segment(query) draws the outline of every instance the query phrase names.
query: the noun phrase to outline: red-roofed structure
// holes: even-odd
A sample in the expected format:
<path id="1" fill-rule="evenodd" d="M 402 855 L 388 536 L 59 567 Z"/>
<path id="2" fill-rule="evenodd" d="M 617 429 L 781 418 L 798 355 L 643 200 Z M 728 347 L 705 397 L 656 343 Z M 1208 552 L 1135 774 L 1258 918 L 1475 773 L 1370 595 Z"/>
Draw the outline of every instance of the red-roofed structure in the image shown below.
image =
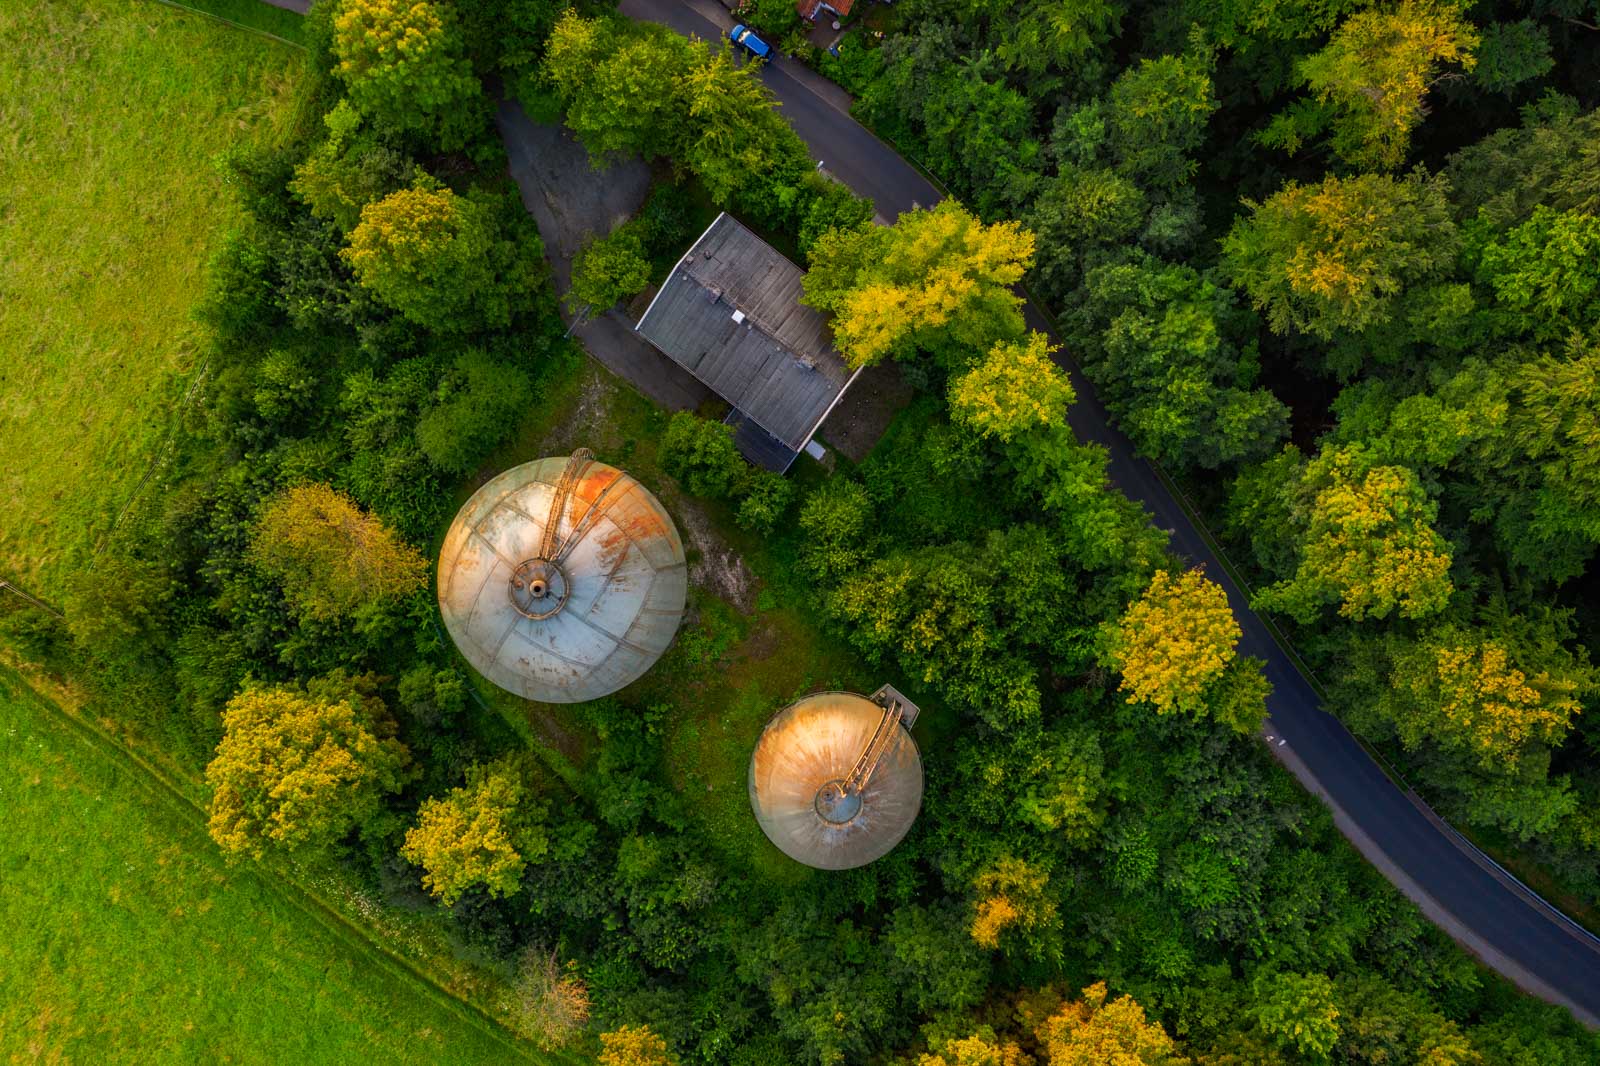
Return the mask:
<path id="1" fill-rule="evenodd" d="M 828 11 L 840 18 L 848 17 L 853 5 L 853 0 L 798 0 L 796 8 L 801 17 L 814 22 L 821 11 Z"/>

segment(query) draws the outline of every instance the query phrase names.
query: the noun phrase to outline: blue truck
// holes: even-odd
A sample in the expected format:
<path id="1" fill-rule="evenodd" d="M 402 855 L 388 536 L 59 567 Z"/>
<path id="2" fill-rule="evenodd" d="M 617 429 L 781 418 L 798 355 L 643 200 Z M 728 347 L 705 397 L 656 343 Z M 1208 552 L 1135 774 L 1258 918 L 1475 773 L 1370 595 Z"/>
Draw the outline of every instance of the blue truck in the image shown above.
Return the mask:
<path id="1" fill-rule="evenodd" d="M 742 48 L 757 59 L 766 60 L 770 59 L 772 50 L 770 46 L 757 35 L 752 28 L 744 24 L 738 24 L 728 31 L 728 39 L 736 46 Z"/>

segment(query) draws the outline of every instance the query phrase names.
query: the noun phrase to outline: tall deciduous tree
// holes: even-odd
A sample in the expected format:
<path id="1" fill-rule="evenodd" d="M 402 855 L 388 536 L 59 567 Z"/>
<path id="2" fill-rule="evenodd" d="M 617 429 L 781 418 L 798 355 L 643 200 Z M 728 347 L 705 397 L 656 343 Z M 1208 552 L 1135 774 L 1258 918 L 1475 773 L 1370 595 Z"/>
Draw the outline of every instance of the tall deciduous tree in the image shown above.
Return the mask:
<path id="1" fill-rule="evenodd" d="M 397 792 L 404 782 L 410 751 L 394 737 L 394 726 L 381 700 L 371 694 L 371 680 L 334 675 L 311 682 L 304 690 L 290 686 L 246 688 L 229 701 L 223 715 L 224 736 L 204 774 L 213 791 L 209 806 L 209 832 L 226 852 L 260 857 L 269 846 L 290 849 L 330 844 L 374 816 L 385 793 Z"/>
<path id="2" fill-rule="evenodd" d="M 1141 452 L 1165 462 L 1212 467 L 1265 454 L 1286 432 L 1289 410 L 1267 390 L 1253 387 L 1257 358 L 1253 340 L 1241 348 L 1233 337 L 1253 335 L 1256 320 L 1249 311 L 1236 307 L 1234 293 L 1188 267 L 1167 265 L 1149 256 L 1090 270 L 1085 287 L 1084 315 L 1098 332 L 1082 338 L 1081 356 L 1104 401 Z"/>
<path id="3" fill-rule="evenodd" d="M 334 71 L 348 85 L 350 98 L 362 112 L 404 130 L 435 134 L 446 149 L 460 148 L 480 120 L 481 89 L 468 63 L 451 5 L 423 0 L 343 0 L 334 16 L 334 51 L 339 61 Z"/>
<path id="4" fill-rule="evenodd" d="M 352 499 L 325 484 L 314 483 L 287 488 L 268 502 L 256 523 L 249 553 L 254 564 L 281 584 L 286 598 L 302 618 L 323 621 L 352 617 L 364 606 L 387 604 L 422 587 L 428 565 L 425 558 L 378 518 L 363 511 Z"/>
<path id="5" fill-rule="evenodd" d="M 1105 105 L 1108 139 L 1115 168 L 1147 186 L 1173 191 L 1187 182 L 1197 167 L 1189 155 L 1201 145 L 1208 119 L 1218 105 L 1212 90 L 1209 61 L 1203 55 L 1167 56 L 1155 60 L 1145 59 L 1124 71 L 1111 86 Z"/>
<path id="6" fill-rule="evenodd" d="M 365 206 L 342 254 L 360 282 L 378 298 L 420 326 L 448 333 L 507 326 L 516 311 L 532 301 L 543 273 L 538 238 L 523 234 L 514 242 L 500 233 L 493 204 L 476 198 L 462 197 L 425 176 L 413 185 Z"/>
<path id="7" fill-rule="evenodd" d="M 953 362 L 967 352 L 987 350 L 997 341 L 1022 335 L 1021 299 L 1012 289 L 1032 262 L 1034 236 L 1012 221 L 986 225 L 953 200 L 944 200 L 932 209 L 904 213 L 892 228 L 865 227 L 825 234 L 812 249 L 803 302 L 832 314 L 835 340 L 852 365 L 868 365 L 891 355 L 903 358 L 925 349 Z"/>
<path id="8" fill-rule="evenodd" d="M 1179 1054 L 1175 1043 L 1157 1022 L 1148 1019 L 1142 1006 L 1128 995 L 1110 999 L 1105 983 L 1097 982 L 1083 990 L 1079 999 L 1066 1004 L 1042 1023 L 1036 1034 L 1051 1066 L 1188 1066 L 1190 1060 Z"/>
<path id="9" fill-rule="evenodd" d="M 688 125 L 677 86 L 696 64 L 697 54 L 692 42 L 662 27 L 636 27 L 621 19 L 588 19 L 569 8 L 556 24 L 548 41 L 543 73 L 565 107 L 565 122 L 599 163 L 612 154 L 634 152 L 649 157 L 675 154 L 688 136 Z"/>
<path id="10" fill-rule="evenodd" d="M 1383 618 L 1395 612 L 1402 618 L 1423 618 L 1442 611 L 1454 589 L 1447 574 L 1451 563 L 1450 545 L 1431 527 L 1438 510 L 1414 473 L 1405 467 L 1376 465 L 1359 449 L 1337 448 L 1326 450 L 1308 464 L 1296 489 L 1295 525 L 1299 528 L 1299 560 L 1294 576 L 1258 593 L 1255 604 L 1266 609 L 1283 611 L 1303 622 L 1311 622 L 1325 605 L 1337 603 L 1340 615 L 1350 619 Z"/>
<path id="11" fill-rule="evenodd" d="M 1038 958 L 1052 957 L 1061 953 L 1058 938 L 1060 918 L 1056 901 L 1047 890 L 1050 879 L 1048 870 L 1039 864 L 1005 855 L 976 876 L 973 883 L 974 898 L 969 933 L 978 945 L 991 949 L 1000 948 L 1003 938 L 1020 941 L 1028 954 Z"/>
<path id="12" fill-rule="evenodd" d="M 1314 106 L 1300 105 L 1275 121 L 1262 139 L 1294 151 L 1301 142 L 1331 125 L 1333 149 L 1348 163 L 1365 168 L 1391 169 L 1404 163 L 1412 132 L 1425 115 L 1424 97 L 1448 63 L 1472 70 L 1479 34 L 1464 18 L 1462 9 L 1448 0 L 1404 0 L 1394 8 L 1373 7 L 1353 14 L 1340 25 L 1325 48 L 1299 63 L 1297 73 L 1313 94 Z"/>
<path id="13" fill-rule="evenodd" d="M 1281 1046 L 1289 1048 L 1313 1061 L 1324 1061 L 1333 1052 L 1339 1037 L 1338 1020 L 1340 1013 L 1334 999 L 1334 986 L 1326 975 L 1268 971 L 1258 975 L 1252 982 L 1251 989 L 1254 1001 L 1252 1011 L 1261 1030 Z"/>
<path id="14" fill-rule="evenodd" d="M 542 858 L 550 848 L 543 823 L 546 812 L 544 805 L 530 794 L 517 761 L 504 759 L 488 764 L 476 764 L 467 770 L 465 785 L 423 802 L 418 811 L 418 824 L 409 830 L 399 854 L 408 861 L 424 867 L 423 886 L 447 905 L 453 905 L 467 888 L 482 884 L 492 896 L 508 896 L 518 890 L 525 866 Z"/>
<path id="15" fill-rule="evenodd" d="M 1294 328 L 1329 340 L 1340 332 L 1355 332 L 1390 321 L 1395 300 L 1411 284 L 1434 276 L 1453 264 L 1457 242 L 1443 183 L 1417 174 L 1402 180 L 1369 173 L 1345 180 L 1332 175 L 1316 186 L 1301 186 L 1292 182 L 1264 203 L 1245 202 L 1252 214 L 1236 222 L 1223 243 L 1223 266 L 1234 282 L 1245 289 L 1255 306 L 1266 313 L 1271 329 L 1282 334 Z"/>
<path id="16" fill-rule="evenodd" d="M 1241 632 L 1223 589 L 1195 569 L 1174 575 L 1159 569 L 1138 601 L 1132 604 L 1109 633 L 1104 660 L 1122 675 L 1121 687 L 1129 703 L 1147 702 L 1160 714 L 1179 712 L 1195 715 L 1212 713 L 1243 733 L 1258 727 L 1265 713 L 1264 702 L 1267 691 L 1264 680 L 1253 683 L 1234 674 L 1260 675 L 1259 660 L 1236 660 L 1236 648 Z"/>
<path id="17" fill-rule="evenodd" d="M 1581 709 L 1581 700 L 1596 690 L 1595 672 L 1582 660 L 1575 660 L 1556 646 L 1520 649 L 1497 637 L 1446 624 L 1401 650 L 1392 663 L 1391 690 L 1384 701 L 1401 741 L 1413 749 L 1427 738 L 1476 760 L 1485 770 L 1513 771 L 1530 748 L 1558 744 Z"/>
<path id="18" fill-rule="evenodd" d="M 980 435 L 1008 444 L 1030 433 L 1067 431 L 1066 412 L 1076 398 L 1069 379 L 1050 358 L 1057 349 L 1043 333 L 1029 333 L 1024 341 L 998 341 L 983 360 L 951 382 L 949 399 L 953 417 L 975 429 Z"/>

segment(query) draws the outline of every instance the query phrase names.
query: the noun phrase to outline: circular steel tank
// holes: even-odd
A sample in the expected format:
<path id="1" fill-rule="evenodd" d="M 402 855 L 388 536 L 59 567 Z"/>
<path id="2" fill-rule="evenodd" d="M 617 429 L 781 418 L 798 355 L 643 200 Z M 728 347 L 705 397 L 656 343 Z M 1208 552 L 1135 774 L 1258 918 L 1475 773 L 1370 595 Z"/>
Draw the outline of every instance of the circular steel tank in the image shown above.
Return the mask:
<path id="1" fill-rule="evenodd" d="M 778 712 L 766 726 L 751 757 L 748 787 L 752 808 L 763 831 L 784 853 L 807 866 L 837 871 L 864 865 L 884 856 L 904 838 L 919 812 L 923 789 L 922 763 L 916 743 L 897 717 L 887 720 L 885 707 L 855 693 L 831 691 L 809 695 Z M 871 770 L 859 790 L 851 787 L 852 773 L 859 773 L 864 754 L 868 752 Z"/>
<path id="2" fill-rule="evenodd" d="M 495 684 L 527 699 L 552 703 L 583 702 L 612 693 L 642 676 L 670 646 L 686 605 L 687 571 L 683 546 L 671 518 L 655 496 L 631 476 L 580 451 L 573 456 L 543 458 L 507 470 L 484 485 L 463 506 L 446 535 L 439 560 L 438 597 L 444 624 L 466 660 Z"/>

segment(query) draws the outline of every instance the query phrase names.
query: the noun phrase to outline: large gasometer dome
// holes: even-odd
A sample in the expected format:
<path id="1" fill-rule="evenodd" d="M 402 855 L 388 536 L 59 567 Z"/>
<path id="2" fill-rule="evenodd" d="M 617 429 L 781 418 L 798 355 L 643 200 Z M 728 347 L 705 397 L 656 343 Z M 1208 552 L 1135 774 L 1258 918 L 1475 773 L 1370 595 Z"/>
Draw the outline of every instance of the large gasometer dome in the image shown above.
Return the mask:
<path id="1" fill-rule="evenodd" d="M 791 858 L 814 868 L 837 870 L 865 865 L 885 855 L 907 834 L 919 811 L 924 786 L 920 753 L 908 730 L 918 709 L 889 685 L 870 697 L 835 691 L 812 694 L 779 711 L 767 724 L 751 757 L 748 788 L 753 811 L 766 836 Z"/>
<path id="2" fill-rule="evenodd" d="M 656 497 L 628 474 L 594 459 L 585 448 L 571 456 L 538 459 L 504 472 L 479 489 L 461 509 L 446 536 L 439 559 L 438 596 L 445 627 L 467 660 L 495 684 L 527 699 L 567 704 L 595 699 L 622 688 L 644 674 L 669 647 L 683 614 L 688 586 L 684 549 L 672 520 Z"/>

